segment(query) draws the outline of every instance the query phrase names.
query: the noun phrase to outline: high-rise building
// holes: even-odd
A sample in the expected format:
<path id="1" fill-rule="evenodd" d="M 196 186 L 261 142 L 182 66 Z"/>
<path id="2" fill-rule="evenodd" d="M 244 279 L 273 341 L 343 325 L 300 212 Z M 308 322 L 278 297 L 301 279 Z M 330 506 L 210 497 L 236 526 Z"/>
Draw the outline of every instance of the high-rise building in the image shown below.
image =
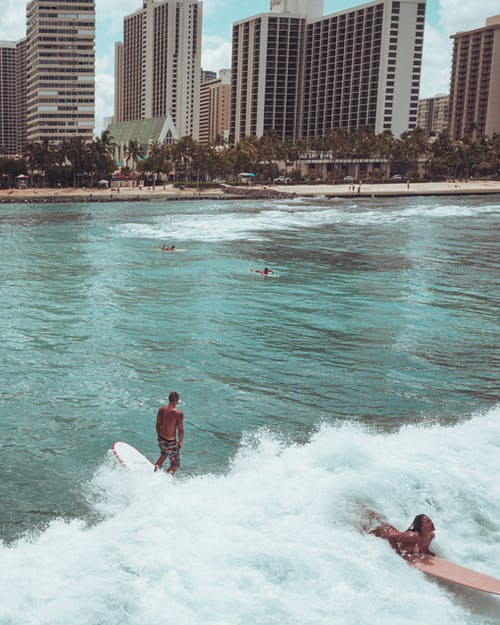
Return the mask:
<path id="1" fill-rule="evenodd" d="M 420 99 L 418 105 L 417 126 L 423 129 L 430 135 L 437 135 L 447 130 L 448 126 L 449 94 L 439 94 L 431 98 Z"/>
<path id="2" fill-rule="evenodd" d="M 20 40 L 16 44 L 16 70 L 17 74 L 16 89 L 16 116 L 17 138 L 17 154 L 23 153 L 27 143 L 27 91 L 26 68 L 26 60 L 27 42 L 25 38 Z"/>
<path id="3" fill-rule="evenodd" d="M 0 155 L 12 155 L 17 153 L 17 119 L 16 96 L 16 46 L 15 42 L 6 42 L 0 41 Z"/>
<path id="4" fill-rule="evenodd" d="M 300 16 L 275 11 L 237 22 L 233 26 L 232 53 L 231 137 L 236 142 L 249 135 L 261 136 L 272 130 L 276 131 L 280 137 L 296 137 L 300 135 L 300 117 L 299 113 L 301 89 L 305 18 Z"/>
<path id="5" fill-rule="evenodd" d="M 215 71 L 209 70 L 202 70 L 201 73 L 201 82 L 202 84 L 209 81 L 216 80 L 217 78 L 217 74 Z"/>
<path id="6" fill-rule="evenodd" d="M 500 14 L 486 20 L 486 27 L 464 32 L 459 32 L 451 37 L 454 43 L 450 99 L 449 130 L 452 139 L 458 139 L 468 132 L 478 136 L 500 134 Z"/>
<path id="7" fill-rule="evenodd" d="M 368 126 L 378 133 L 389 130 L 396 136 L 416 126 L 421 69 L 426 0 L 380 0 L 323 16 L 323 1 L 287 0 L 272 0 L 270 12 L 234 23 L 232 57 L 233 83 L 231 114 L 231 133 L 236 141 L 246 135 L 260 135 L 274 129 L 283 137 L 320 136 L 335 128 L 355 129 L 361 126 Z"/>
<path id="8" fill-rule="evenodd" d="M 114 110 L 113 123 L 120 123 L 124 121 L 123 100 L 123 73 L 124 63 L 123 59 L 124 51 L 124 47 L 122 42 L 117 42 L 115 45 L 115 82 L 114 105 Z"/>
<path id="9" fill-rule="evenodd" d="M 219 78 L 202 83 L 200 93 L 200 122 L 199 141 L 203 143 L 212 143 L 219 139 L 224 140 L 229 138 L 230 118 L 231 86 L 231 70 L 221 70 L 219 73 Z"/>
<path id="10" fill-rule="evenodd" d="M 27 6 L 26 69 L 27 141 L 32 142 L 47 140 L 52 143 L 77 137 L 90 142 L 93 138 L 95 109 L 95 0 L 31 0 Z"/>
<path id="11" fill-rule="evenodd" d="M 201 46 L 202 4 L 200 0 L 143 0 L 143 7 L 124 19 L 124 30 L 123 49 L 117 47 L 116 68 L 116 84 L 117 102 L 114 121 L 128 121 L 171 116 L 180 137 L 188 135 L 197 139 L 199 126 L 199 92 L 201 76 Z"/>
<path id="12" fill-rule="evenodd" d="M 26 48 L 26 39 L 15 42 L 0 42 L 0 154 L 13 156 L 21 154 L 26 144 L 26 60 L 25 56 Z"/>

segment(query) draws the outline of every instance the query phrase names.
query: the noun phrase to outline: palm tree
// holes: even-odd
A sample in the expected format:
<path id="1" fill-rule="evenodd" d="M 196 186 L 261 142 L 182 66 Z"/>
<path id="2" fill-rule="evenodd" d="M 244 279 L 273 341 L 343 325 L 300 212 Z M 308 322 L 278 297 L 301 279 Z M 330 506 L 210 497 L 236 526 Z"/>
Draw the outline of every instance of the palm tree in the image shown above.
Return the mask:
<path id="1" fill-rule="evenodd" d="M 24 151 L 24 155 L 26 158 L 28 163 L 28 167 L 32 177 L 33 178 L 35 171 L 42 173 L 42 185 L 45 186 L 45 179 L 47 170 L 51 168 L 54 164 L 54 154 L 50 147 L 47 139 L 45 139 L 41 142 L 35 142 L 27 145 Z"/>
<path id="2" fill-rule="evenodd" d="M 125 157 L 125 161 L 126 165 L 131 158 L 132 162 L 132 171 L 136 171 L 135 170 L 137 163 L 140 158 L 144 158 L 145 154 L 144 150 L 142 146 L 138 140 L 129 140 L 126 150 Z"/>

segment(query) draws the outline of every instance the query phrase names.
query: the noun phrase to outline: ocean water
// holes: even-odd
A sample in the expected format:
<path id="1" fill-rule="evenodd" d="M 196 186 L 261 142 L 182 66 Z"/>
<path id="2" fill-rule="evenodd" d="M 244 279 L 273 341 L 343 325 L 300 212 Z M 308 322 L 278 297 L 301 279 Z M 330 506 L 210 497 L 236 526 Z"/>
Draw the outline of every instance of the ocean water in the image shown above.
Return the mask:
<path id="1" fill-rule="evenodd" d="M 0 206 L 0 478 L 0 625 L 148 625 L 164 618 L 188 625 L 405 624 L 412 622 L 467 625 L 500 624 L 500 599 L 434 581 L 407 566 L 385 543 L 358 530 L 368 508 L 379 512 L 397 527 L 406 528 L 417 513 L 428 513 L 437 527 L 434 551 L 450 560 L 500 578 L 500 394 L 499 390 L 500 248 L 500 198 L 488 197 L 240 202 L 6 205 Z M 156 411 L 172 389 L 180 392 L 187 430 L 178 476 L 133 474 L 118 466 L 109 450 L 114 440 L 126 440 L 154 460 L 158 455 L 154 430 Z M 157 249 L 165 241 L 186 251 L 174 254 Z M 248 270 L 268 266 L 276 273 L 264 278 Z"/>

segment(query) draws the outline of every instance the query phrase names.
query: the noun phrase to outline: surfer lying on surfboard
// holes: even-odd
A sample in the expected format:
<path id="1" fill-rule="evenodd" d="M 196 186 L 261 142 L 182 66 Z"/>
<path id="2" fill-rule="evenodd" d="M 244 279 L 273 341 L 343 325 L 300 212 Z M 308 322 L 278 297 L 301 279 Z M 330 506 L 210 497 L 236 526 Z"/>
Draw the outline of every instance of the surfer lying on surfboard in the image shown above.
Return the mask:
<path id="1" fill-rule="evenodd" d="M 263 269 L 250 269 L 251 273 L 252 272 L 258 273 L 262 275 L 267 275 L 272 274 L 275 272 L 267 267 Z"/>
<path id="2" fill-rule="evenodd" d="M 164 244 L 158 247 L 164 251 L 176 252 L 175 251 L 175 245 L 170 245 L 172 246 L 168 247 Z"/>
<path id="3" fill-rule="evenodd" d="M 414 519 L 410 527 L 402 533 L 379 517 L 376 519 L 383 522 L 368 533 L 372 534 L 378 537 L 386 539 L 399 555 L 405 558 L 410 558 L 421 554 L 435 555 L 430 551 L 429 547 L 435 535 L 435 527 L 431 519 L 426 514 L 419 514 Z M 371 518 L 376 518 L 375 512 L 373 517 Z"/>

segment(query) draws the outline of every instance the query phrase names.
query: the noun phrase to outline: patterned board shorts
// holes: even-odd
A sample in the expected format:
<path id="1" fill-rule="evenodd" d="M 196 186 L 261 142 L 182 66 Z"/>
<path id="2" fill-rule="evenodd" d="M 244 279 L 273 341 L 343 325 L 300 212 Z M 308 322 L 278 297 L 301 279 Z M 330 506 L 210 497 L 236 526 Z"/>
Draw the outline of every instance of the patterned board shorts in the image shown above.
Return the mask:
<path id="1" fill-rule="evenodd" d="M 178 446 L 177 441 L 173 440 L 172 441 L 164 439 L 159 437 L 158 442 L 161 454 L 166 456 L 170 462 L 170 468 L 180 468 L 180 449 Z"/>

